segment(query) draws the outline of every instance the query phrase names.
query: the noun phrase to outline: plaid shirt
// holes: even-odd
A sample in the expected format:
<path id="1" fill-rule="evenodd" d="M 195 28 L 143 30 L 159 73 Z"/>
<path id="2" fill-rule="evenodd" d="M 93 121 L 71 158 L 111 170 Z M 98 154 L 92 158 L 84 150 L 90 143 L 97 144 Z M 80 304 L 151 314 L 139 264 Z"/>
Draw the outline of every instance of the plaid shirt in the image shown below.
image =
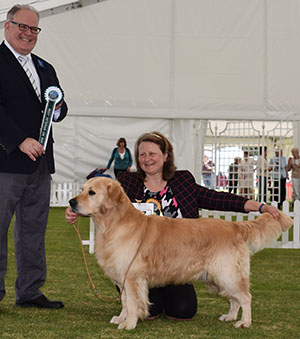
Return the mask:
<path id="1" fill-rule="evenodd" d="M 199 218 L 199 208 L 213 210 L 232 211 L 245 213 L 244 206 L 245 202 L 249 199 L 232 194 L 211 190 L 197 184 L 194 177 L 190 172 L 185 170 L 186 171 L 176 171 L 174 176 L 168 183 L 180 208 L 183 218 Z M 137 172 L 122 172 L 118 175 L 118 179 L 129 198 L 133 202 L 143 199 L 144 192 L 143 189 L 145 184 Z"/>

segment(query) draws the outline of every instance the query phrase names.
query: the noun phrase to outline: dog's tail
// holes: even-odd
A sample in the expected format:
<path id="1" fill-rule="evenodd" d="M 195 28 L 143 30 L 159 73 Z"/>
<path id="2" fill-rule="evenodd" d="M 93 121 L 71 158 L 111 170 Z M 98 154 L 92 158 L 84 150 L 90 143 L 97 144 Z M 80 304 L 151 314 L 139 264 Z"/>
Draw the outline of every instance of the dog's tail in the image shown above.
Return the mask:
<path id="1" fill-rule="evenodd" d="M 279 219 L 275 220 L 271 214 L 265 213 L 260 216 L 255 220 L 244 222 L 239 223 L 241 232 L 250 249 L 252 254 L 260 251 L 273 242 L 285 231 L 289 229 L 293 224 L 293 220 L 283 212 L 279 211 L 280 215 Z"/>

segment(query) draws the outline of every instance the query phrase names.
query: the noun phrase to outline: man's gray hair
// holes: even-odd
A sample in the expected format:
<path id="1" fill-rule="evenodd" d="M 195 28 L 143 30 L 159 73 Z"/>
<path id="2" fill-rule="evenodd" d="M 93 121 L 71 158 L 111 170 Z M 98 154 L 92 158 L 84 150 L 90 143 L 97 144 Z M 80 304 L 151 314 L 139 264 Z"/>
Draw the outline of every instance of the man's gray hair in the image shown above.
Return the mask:
<path id="1" fill-rule="evenodd" d="M 7 21 L 12 21 L 14 18 L 17 12 L 24 9 L 27 10 L 29 10 L 35 13 L 36 14 L 38 19 L 39 19 L 39 12 L 33 7 L 29 5 L 24 5 L 16 4 L 8 11 L 7 16 Z"/>

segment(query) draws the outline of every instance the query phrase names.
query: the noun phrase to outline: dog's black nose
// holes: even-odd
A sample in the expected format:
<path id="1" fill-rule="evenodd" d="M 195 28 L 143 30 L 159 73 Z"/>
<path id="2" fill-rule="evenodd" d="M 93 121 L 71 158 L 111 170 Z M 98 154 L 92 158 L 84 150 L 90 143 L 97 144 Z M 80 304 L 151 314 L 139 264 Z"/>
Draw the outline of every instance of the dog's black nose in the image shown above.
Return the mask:
<path id="1" fill-rule="evenodd" d="M 77 200 L 75 198 L 71 198 L 73 199 L 69 200 L 69 203 L 72 210 L 73 211 L 75 212 L 77 204 Z"/>

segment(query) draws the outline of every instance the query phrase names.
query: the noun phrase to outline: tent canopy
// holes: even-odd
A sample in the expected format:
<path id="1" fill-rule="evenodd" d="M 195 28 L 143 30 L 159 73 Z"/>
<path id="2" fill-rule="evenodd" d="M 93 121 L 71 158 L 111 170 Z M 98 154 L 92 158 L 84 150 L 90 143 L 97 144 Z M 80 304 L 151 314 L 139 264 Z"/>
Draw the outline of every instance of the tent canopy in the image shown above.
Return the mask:
<path id="1" fill-rule="evenodd" d="M 299 66 L 300 52 L 300 4 L 298 0 L 147 0 L 131 0 L 81 1 L 75 2 L 52 0 L 38 1 L 21 1 L 21 3 L 30 3 L 42 12 L 40 23 L 42 30 L 34 52 L 48 60 L 55 66 L 69 105 L 69 118 L 55 128 L 57 151 L 66 146 L 73 151 L 85 143 L 94 155 L 101 157 L 91 139 L 97 139 L 97 145 L 105 148 L 105 159 L 110 155 L 106 153 L 115 143 L 120 134 L 134 141 L 138 135 L 137 131 L 148 131 L 153 125 L 171 136 L 171 127 L 165 128 L 165 122 L 171 119 L 187 119 L 191 125 L 195 119 L 240 119 L 265 120 L 300 119 L 300 70 Z M 2 0 L 0 6 L 0 21 L 5 19 L 5 14 L 15 1 Z M 68 159 L 72 166 L 79 167 L 82 174 L 84 158 L 76 161 L 77 155 L 72 153 Z M 102 136 L 98 135 L 97 124 L 101 124 Z M 62 178 L 67 178 L 66 172 L 59 170 Z M 73 169 L 72 179 L 78 177 Z M 73 137 L 67 140 L 65 134 Z M 91 165 L 90 157 L 86 162 Z M 4 30 L 0 29 L 0 38 Z M 135 129 L 135 123 L 140 127 Z"/>
<path id="2" fill-rule="evenodd" d="M 284 118 L 292 113 L 300 114 L 300 69 L 298 65 L 300 57 L 300 4 L 298 0 L 274 0 L 270 1 L 252 0 L 188 0 L 184 1 L 168 0 L 110 0 L 72 10 L 84 1 L 72 4 L 68 1 L 46 0 L 42 1 L 26 1 L 45 13 L 56 6 L 65 7 L 65 12 L 41 18 L 42 30 L 35 52 L 50 60 L 56 66 L 70 105 L 70 114 L 80 115 L 175 118 L 197 119 L 201 118 L 230 119 L 246 118 L 264 120 L 274 120 Z M 3 0 L 0 6 L 0 13 L 7 11 L 13 1 Z"/>

